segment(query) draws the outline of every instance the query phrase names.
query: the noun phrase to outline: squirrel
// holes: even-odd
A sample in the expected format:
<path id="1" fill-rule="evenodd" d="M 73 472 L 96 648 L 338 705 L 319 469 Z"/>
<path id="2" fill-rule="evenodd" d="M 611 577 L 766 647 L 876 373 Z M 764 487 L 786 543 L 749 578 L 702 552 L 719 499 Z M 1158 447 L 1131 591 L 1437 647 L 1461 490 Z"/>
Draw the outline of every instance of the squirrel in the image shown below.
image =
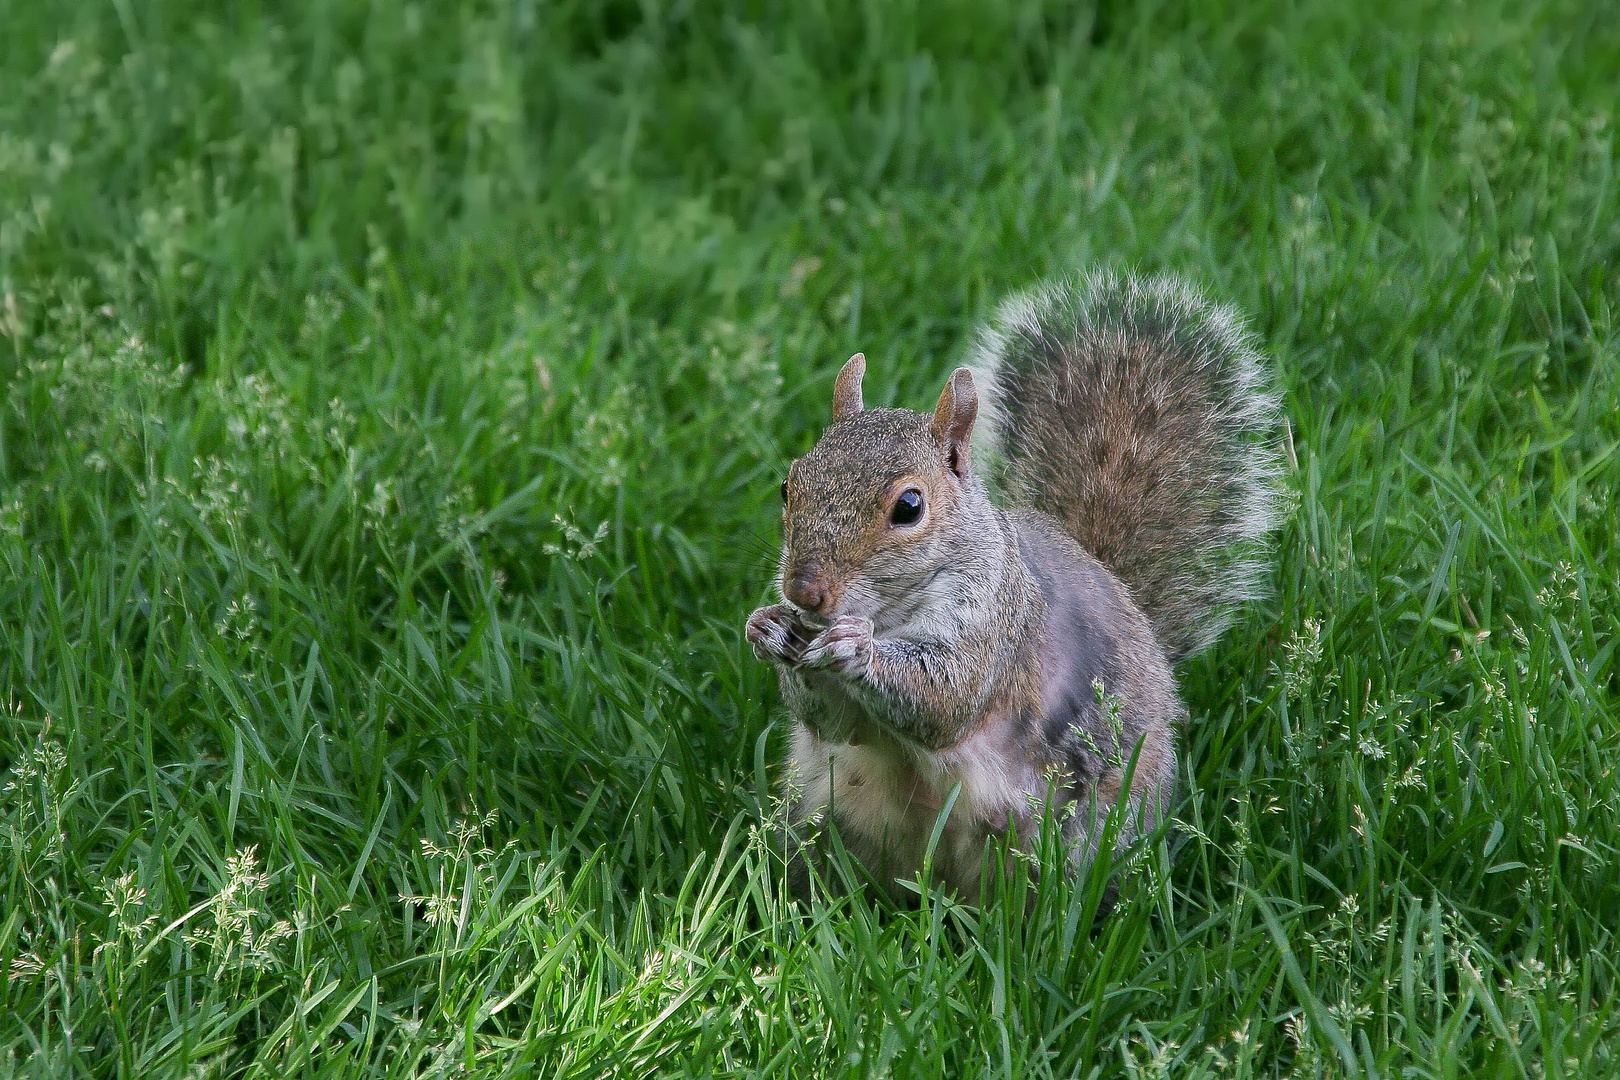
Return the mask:
<path id="1" fill-rule="evenodd" d="M 968 364 L 951 372 L 931 416 L 904 409 L 863 408 L 864 354 L 853 355 L 835 378 L 831 424 L 782 481 L 783 537 L 776 584 L 783 601 L 753 611 L 745 630 L 756 656 L 775 665 L 792 728 L 786 773 L 788 812 L 796 826 L 830 815 L 843 844 L 895 899 L 922 868 L 937 818 L 956 790 L 932 856 L 933 879 L 971 902 L 980 896 L 987 841 L 1002 836 L 1031 851 L 1046 811 L 1056 811 L 1071 869 L 1091 864 L 1109 811 L 1120 802 L 1118 845 L 1152 829 L 1168 813 L 1176 786 L 1176 735 L 1187 714 L 1171 671 L 1177 662 L 1212 645 L 1241 605 L 1262 595 L 1267 537 L 1278 521 L 1276 426 L 1280 410 L 1271 372 L 1240 318 L 1176 279 L 1100 272 L 1041 286 L 1005 300 L 971 346 Z M 810 873 L 803 850 L 790 862 L 789 888 L 807 896 Z"/>

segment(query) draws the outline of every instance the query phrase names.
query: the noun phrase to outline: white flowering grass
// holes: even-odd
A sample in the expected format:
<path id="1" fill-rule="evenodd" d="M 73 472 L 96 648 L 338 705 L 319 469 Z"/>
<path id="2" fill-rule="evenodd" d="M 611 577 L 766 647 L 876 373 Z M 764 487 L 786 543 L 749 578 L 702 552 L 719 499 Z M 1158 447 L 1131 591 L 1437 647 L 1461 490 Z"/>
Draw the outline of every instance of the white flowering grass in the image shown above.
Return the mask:
<path id="1" fill-rule="evenodd" d="M 1599 1077 L 1620 1074 L 1620 659 L 1617 104 L 1620 39 L 1599 5 L 1087 4 L 853 4 L 339 3 L 232 11 L 163 0 L 142 5 L 11 5 L 0 53 L 0 1080 L 16 1077 Z M 1244 312 L 1283 376 L 1288 491 L 1270 598 L 1181 676 L 1191 709 L 1175 823 L 1076 879 L 1050 828 L 1038 852 L 994 857 L 1034 877 L 975 908 L 922 889 L 903 911 L 842 894 L 797 910 L 780 895 L 779 703 L 738 632 L 773 573 L 779 477 L 821 428 L 836 365 L 865 350 L 871 403 L 928 408 L 979 318 L 1008 292 L 1077 266 L 1181 272 Z"/>

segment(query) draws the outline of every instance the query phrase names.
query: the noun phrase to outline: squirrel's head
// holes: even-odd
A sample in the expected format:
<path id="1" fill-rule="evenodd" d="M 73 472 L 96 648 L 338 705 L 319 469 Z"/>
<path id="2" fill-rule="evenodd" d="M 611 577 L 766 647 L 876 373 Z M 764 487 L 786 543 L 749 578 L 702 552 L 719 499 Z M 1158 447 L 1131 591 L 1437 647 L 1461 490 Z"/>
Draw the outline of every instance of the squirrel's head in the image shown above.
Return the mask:
<path id="1" fill-rule="evenodd" d="M 783 485 L 783 543 L 779 584 L 783 598 L 817 621 L 848 613 L 884 621 L 880 616 L 924 602 L 919 592 L 961 547 L 960 519 L 986 505 L 982 489 L 970 474 L 969 440 L 978 407 L 977 392 L 969 369 L 959 368 L 950 375 L 931 417 L 904 409 L 863 409 L 861 392 L 865 356 L 857 353 L 840 370 L 833 393 L 833 421 L 809 453 L 793 462 Z"/>

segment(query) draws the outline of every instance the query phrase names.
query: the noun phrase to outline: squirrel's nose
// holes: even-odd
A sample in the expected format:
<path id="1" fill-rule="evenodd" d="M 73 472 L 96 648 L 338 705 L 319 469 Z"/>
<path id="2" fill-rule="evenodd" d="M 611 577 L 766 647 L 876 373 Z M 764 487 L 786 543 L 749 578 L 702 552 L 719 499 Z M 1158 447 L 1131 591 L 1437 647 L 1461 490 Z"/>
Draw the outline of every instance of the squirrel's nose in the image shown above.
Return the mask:
<path id="1" fill-rule="evenodd" d="M 818 563 L 809 563 L 796 568 L 785 578 L 783 592 L 787 600 L 801 609 L 821 614 L 830 603 L 831 591 Z"/>

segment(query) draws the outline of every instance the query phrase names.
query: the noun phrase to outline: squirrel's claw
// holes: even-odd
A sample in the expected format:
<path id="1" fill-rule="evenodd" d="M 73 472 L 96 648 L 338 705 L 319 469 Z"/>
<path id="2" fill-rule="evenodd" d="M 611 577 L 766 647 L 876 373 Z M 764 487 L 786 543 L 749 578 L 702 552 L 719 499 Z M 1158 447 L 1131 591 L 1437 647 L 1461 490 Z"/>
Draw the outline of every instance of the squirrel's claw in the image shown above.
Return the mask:
<path id="1" fill-rule="evenodd" d="M 796 611 L 785 604 L 777 604 L 756 609 L 747 620 L 745 635 L 758 659 L 769 662 L 795 663 L 803 646 L 802 636 L 798 632 L 799 625 Z"/>
<path id="2" fill-rule="evenodd" d="M 869 619 L 852 616 L 839 616 L 805 648 L 801 661 L 802 666 L 829 670 L 848 675 L 864 675 L 870 670 L 873 653 L 873 625 Z"/>

